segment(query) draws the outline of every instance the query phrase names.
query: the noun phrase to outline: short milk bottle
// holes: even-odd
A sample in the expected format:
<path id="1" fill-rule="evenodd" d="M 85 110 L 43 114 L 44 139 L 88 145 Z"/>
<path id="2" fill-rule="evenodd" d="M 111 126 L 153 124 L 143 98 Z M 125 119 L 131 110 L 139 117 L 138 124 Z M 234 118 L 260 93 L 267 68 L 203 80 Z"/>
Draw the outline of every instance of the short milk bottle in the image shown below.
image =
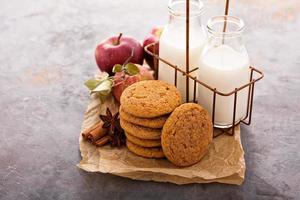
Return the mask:
<path id="1" fill-rule="evenodd" d="M 239 18 L 231 16 L 216 16 L 209 19 L 207 26 L 208 41 L 204 47 L 198 63 L 199 68 L 198 73 L 198 79 L 203 82 L 223 93 L 228 93 L 248 83 L 250 79 L 249 59 L 247 51 L 242 41 L 242 35 L 244 28 L 244 22 Z M 234 98 L 234 94 L 229 96 L 223 96 L 216 94 L 215 113 L 215 127 L 225 128 L 231 126 L 233 122 Z M 235 124 L 247 116 L 248 87 L 245 88 L 237 93 L 237 99 L 235 120 Z M 198 103 L 208 110 L 208 111 L 212 116 L 213 108 L 213 92 L 199 84 L 198 91 Z"/>

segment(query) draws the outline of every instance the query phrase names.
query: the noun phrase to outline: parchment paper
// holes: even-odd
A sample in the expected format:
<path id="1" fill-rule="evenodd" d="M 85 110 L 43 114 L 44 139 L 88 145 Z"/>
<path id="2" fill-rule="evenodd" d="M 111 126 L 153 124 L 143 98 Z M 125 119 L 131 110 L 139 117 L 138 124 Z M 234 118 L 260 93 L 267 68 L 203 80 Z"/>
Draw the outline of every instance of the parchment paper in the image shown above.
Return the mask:
<path id="1" fill-rule="evenodd" d="M 177 184 L 200 183 L 205 183 L 216 182 L 241 185 L 244 179 L 245 167 L 244 153 L 240 139 L 240 127 L 236 125 L 236 131 L 234 136 L 223 135 L 214 139 L 207 155 L 198 163 L 190 167 L 180 168 L 176 167 L 166 159 L 147 159 L 139 157 L 128 151 L 126 147 L 120 148 L 112 148 L 108 145 L 104 147 L 96 147 L 82 139 L 81 133 L 79 140 L 82 159 L 78 165 L 79 168 L 91 172 L 96 172 L 109 173 L 138 180 L 165 182 L 171 182 Z M 86 129 L 98 121 L 100 112 L 104 114 L 107 106 L 114 112 L 118 111 L 118 107 L 115 103 L 112 97 L 109 97 L 105 104 L 101 104 L 99 100 L 94 96 L 93 96 L 85 114 L 82 126 L 82 130 Z"/>

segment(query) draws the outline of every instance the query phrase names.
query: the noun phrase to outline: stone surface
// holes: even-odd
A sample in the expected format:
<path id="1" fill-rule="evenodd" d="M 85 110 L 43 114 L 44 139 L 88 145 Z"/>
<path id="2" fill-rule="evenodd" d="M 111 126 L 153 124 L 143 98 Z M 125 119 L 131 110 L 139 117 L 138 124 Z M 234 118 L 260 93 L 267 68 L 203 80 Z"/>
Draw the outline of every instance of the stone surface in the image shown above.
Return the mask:
<path id="1" fill-rule="evenodd" d="M 230 13 L 243 17 L 248 27 L 245 33 L 245 41 L 253 64 L 264 70 L 266 76 L 256 87 L 253 121 L 251 126 L 242 126 L 242 141 L 244 145 L 247 168 L 245 183 L 241 186 L 214 184 L 197 184 L 178 186 L 173 184 L 135 181 L 107 174 L 87 173 L 75 167 L 80 160 L 78 147 L 78 136 L 84 111 L 88 102 L 88 92 L 82 83 L 97 71 L 94 59 L 94 49 L 99 41 L 113 34 L 123 33 L 132 35 L 141 40 L 154 25 L 167 23 L 167 0 L 142 1 L 138 0 L 116 0 L 112 1 L 98 0 L 50 0 L 33 1 L 1 0 L 0 5 L 0 138 L 0 199 L 10 200 L 17 199 L 195 199 L 300 199 L 300 155 L 299 151 L 300 137 L 300 36 L 300 4 L 298 0 L 251 0 L 232 1 Z M 209 16 L 222 13 L 224 1 L 220 0 L 207 1 L 207 10 L 204 20 Z"/>

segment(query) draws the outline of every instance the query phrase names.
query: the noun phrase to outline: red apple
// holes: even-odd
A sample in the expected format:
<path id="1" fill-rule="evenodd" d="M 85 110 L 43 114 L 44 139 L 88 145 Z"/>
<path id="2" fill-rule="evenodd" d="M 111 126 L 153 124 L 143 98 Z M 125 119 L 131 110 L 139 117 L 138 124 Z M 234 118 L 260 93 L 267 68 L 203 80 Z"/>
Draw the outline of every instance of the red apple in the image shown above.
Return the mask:
<path id="1" fill-rule="evenodd" d="M 155 42 L 159 42 L 160 37 L 163 30 L 163 27 L 154 27 L 151 31 L 146 37 L 144 40 L 143 45 L 144 48 L 148 45 Z M 154 69 L 153 58 L 153 57 L 146 52 L 144 52 L 145 58 L 146 61 L 149 66 L 153 69 Z M 150 52 L 154 52 L 154 49 L 156 54 L 160 53 L 159 52 L 159 43 L 157 43 L 157 44 L 149 48 Z"/>
<path id="2" fill-rule="evenodd" d="M 98 66 L 101 71 L 104 71 L 112 75 L 112 68 L 113 68 L 115 64 L 120 64 L 122 65 L 131 55 L 131 54 L 133 50 L 133 57 L 128 61 L 133 63 L 142 64 L 144 59 L 143 52 L 143 48 L 139 42 L 135 39 L 133 37 L 125 36 L 122 37 L 122 32 L 118 37 L 116 36 L 108 38 L 104 40 L 96 47 L 95 54 L 96 61 Z"/>
<path id="3" fill-rule="evenodd" d="M 149 69 L 149 67 L 138 65 L 140 71 L 139 74 L 132 76 L 130 76 L 126 74 L 124 78 L 122 72 L 117 72 L 114 76 L 114 81 L 113 94 L 115 98 L 118 102 L 120 102 L 120 98 L 122 94 L 122 93 L 127 87 L 136 82 L 146 80 L 152 80 L 153 78 L 153 71 Z"/>

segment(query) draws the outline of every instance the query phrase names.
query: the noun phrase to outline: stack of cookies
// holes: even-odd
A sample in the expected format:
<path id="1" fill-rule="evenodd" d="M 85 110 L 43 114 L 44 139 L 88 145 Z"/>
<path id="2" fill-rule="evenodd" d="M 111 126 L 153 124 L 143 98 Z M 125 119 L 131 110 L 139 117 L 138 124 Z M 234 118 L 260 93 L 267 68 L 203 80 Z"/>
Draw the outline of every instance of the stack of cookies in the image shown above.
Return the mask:
<path id="1" fill-rule="evenodd" d="M 163 158 L 164 154 L 161 145 L 161 137 L 162 129 L 168 117 L 173 110 L 181 104 L 181 98 L 180 93 L 176 87 L 163 81 L 153 80 L 148 80 L 135 83 L 124 90 L 121 97 L 120 116 L 120 122 L 122 127 L 125 131 L 126 137 L 126 145 L 130 151 L 140 156 L 148 158 Z"/>

